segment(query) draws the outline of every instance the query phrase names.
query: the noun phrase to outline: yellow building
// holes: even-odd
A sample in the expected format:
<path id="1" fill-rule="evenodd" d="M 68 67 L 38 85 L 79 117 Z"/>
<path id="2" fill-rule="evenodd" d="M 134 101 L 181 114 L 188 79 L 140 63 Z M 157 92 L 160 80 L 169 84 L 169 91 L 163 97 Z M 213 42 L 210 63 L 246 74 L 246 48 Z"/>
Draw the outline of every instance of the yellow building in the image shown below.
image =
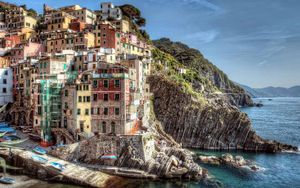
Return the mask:
<path id="1" fill-rule="evenodd" d="M 115 20 L 117 21 L 112 21 L 112 23 L 116 28 L 117 30 L 122 32 L 125 33 L 129 33 L 130 31 L 130 26 L 129 21 L 125 20 Z"/>
<path id="2" fill-rule="evenodd" d="M 91 128 L 91 116 L 90 112 L 91 108 L 91 86 L 89 83 L 89 75 L 85 74 L 82 74 L 83 78 L 76 84 L 77 96 L 77 111 L 76 126 L 78 131 L 79 129 L 80 136 L 79 140 L 82 138 L 86 138 L 91 136 L 92 135 Z"/>
<path id="3" fill-rule="evenodd" d="M 95 45 L 95 37 L 93 33 L 87 32 L 76 32 L 68 30 L 65 30 L 63 31 L 52 32 L 48 34 L 44 34 L 45 36 L 47 35 L 48 40 L 47 38 L 46 44 L 47 50 L 46 48 L 47 53 L 51 53 L 56 52 L 63 50 L 83 50 L 94 47 Z"/>
<path id="4" fill-rule="evenodd" d="M 29 13 L 23 7 L 13 6 L 15 7 L 11 7 L 8 11 L 5 12 L 5 20 L 6 28 L 9 30 L 22 30 L 22 32 L 25 32 L 29 30 L 33 30 L 35 27 L 37 23 L 37 20 L 31 16 L 29 16 Z M 21 29 L 25 29 L 24 31 Z"/>
<path id="5" fill-rule="evenodd" d="M 75 17 L 65 12 L 61 11 L 57 11 L 50 13 L 44 17 L 48 18 L 46 19 L 47 29 L 49 31 L 61 30 L 65 30 L 69 28 L 69 24 L 70 24 L 72 19 L 75 19 Z"/>
<path id="6" fill-rule="evenodd" d="M 63 7 L 58 10 L 60 10 L 65 12 L 73 16 L 82 22 L 84 22 L 88 24 L 94 24 L 96 19 L 96 14 L 92 11 L 86 8 L 83 8 L 78 5 L 70 5 L 72 6 Z"/>
<path id="7" fill-rule="evenodd" d="M 21 33 L 20 36 L 21 43 L 25 43 L 31 38 L 36 35 L 35 31 L 25 31 Z"/>

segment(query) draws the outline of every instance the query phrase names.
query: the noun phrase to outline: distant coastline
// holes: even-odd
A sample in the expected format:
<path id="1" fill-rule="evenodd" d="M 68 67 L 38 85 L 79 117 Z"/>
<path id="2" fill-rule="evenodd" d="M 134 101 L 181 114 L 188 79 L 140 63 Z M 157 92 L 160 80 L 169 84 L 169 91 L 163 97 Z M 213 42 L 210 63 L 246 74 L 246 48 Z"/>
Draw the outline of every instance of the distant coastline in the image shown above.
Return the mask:
<path id="1" fill-rule="evenodd" d="M 240 84 L 239 84 L 251 97 L 256 98 L 263 98 L 282 97 L 300 97 L 300 86 L 294 86 L 289 88 L 279 87 L 274 87 L 256 88 L 252 88 L 248 86 Z"/>

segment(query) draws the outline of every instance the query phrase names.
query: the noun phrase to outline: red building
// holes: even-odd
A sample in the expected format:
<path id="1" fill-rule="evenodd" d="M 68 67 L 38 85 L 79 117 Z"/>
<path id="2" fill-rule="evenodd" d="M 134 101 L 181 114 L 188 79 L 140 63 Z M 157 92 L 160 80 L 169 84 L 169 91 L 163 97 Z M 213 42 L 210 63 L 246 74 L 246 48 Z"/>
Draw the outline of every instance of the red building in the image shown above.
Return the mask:
<path id="1" fill-rule="evenodd" d="M 2 48 L 12 48 L 16 46 L 16 45 L 21 43 L 21 41 L 20 36 L 16 35 L 11 35 L 13 36 L 9 36 L 5 37 L 2 41 L 2 45 L 1 43 Z"/>
<path id="2" fill-rule="evenodd" d="M 107 23 L 101 23 L 100 26 L 100 32 L 101 36 L 100 39 L 101 43 L 100 47 L 107 48 L 116 48 L 117 41 L 116 34 L 117 34 L 116 30 L 111 24 Z"/>
<path id="3" fill-rule="evenodd" d="M 92 80 L 92 97 L 91 95 L 92 107 L 91 111 L 92 119 L 92 132 L 108 133 L 112 132 L 118 134 L 128 134 L 132 128 L 134 122 L 130 120 L 129 116 L 130 112 L 129 104 L 131 103 L 130 98 L 130 87 L 131 81 L 128 76 L 128 68 L 124 67 L 125 66 L 103 63 L 102 62 L 97 70 L 93 75 Z"/>
<path id="4" fill-rule="evenodd" d="M 69 25 L 69 28 L 72 30 L 80 32 L 84 30 L 86 26 L 87 25 L 83 22 L 79 21 L 79 19 L 73 19 Z"/>

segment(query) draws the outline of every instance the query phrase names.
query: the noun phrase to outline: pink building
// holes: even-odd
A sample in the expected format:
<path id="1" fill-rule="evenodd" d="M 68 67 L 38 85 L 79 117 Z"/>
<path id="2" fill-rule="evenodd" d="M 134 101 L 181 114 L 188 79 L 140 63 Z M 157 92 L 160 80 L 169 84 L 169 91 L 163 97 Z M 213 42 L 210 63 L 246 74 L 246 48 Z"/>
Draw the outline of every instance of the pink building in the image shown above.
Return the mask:
<path id="1" fill-rule="evenodd" d="M 30 42 L 26 44 L 20 44 L 11 49 L 10 61 L 12 65 L 15 64 L 19 63 L 20 61 L 25 60 L 28 58 L 26 57 L 31 57 L 39 55 L 42 52 L 44 52 L 44 47 L 43 45 L 39 43 L 34 43 Z"/>

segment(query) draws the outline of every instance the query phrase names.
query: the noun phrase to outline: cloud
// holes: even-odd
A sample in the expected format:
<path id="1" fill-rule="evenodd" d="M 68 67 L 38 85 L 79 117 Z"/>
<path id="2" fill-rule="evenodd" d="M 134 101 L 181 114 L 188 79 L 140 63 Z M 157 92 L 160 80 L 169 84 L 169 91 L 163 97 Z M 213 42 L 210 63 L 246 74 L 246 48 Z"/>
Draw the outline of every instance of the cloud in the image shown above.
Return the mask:
<path id="1" fill-rule="evenodd" d="M 272 30 L 268 31 L 269 30 L 266 30 L 262 31 L 258 31 L 244 35 L 239 35 L 232 37 L 227 38 L 226 40 L 228 40 L 232 42 L 236 41 L 237 42 L 247 41 L 262 40 L 279 40 L 291 38 L 300 36 L 298 33 L 291 33 L 283 31 L 278 30 L 276 31 Z"/>
<path id="2" fill-rule="evenodd" d="M 183 39 L 188 40 L 192 40 L 204 43 L 209 43 L 213 41 L 218 35 L 219 33 L 215 30 L 210 30 L 208 31 L 201 31 L 193 33 L 187 34 L 187 35 L 183 37 Z"/>
<path id="3" fill-rule="evenodd" d="M 179 0 L 185 3 L 192 4 L 196 4 L 209 9 L 213 11 L 220 11 L 221 9 L 220 7 L 212 3 L 207 0 Z"/>

